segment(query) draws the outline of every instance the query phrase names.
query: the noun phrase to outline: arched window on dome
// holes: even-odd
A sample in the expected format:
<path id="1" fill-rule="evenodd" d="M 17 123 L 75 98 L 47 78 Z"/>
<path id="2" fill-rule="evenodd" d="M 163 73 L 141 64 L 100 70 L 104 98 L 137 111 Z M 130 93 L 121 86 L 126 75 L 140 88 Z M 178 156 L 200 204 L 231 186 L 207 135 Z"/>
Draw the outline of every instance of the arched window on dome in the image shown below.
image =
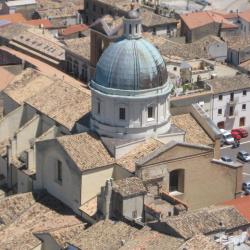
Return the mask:
<path id="1" fill-rule="evenodd" d="M 138 33 L 138 24 L 136 24 L 136 33 Z"/>
<path id="2" fill-rule="evenodd" d="M 129 28 L 129 34 L 132 34 L 132 25 L 130 23 Z"/>
<path id="3" fill-rule="evenodd" d="M 148 105 L 147 112 L 147 117 L 148 121 L 150 121 L 154 120 L 155 116 L 155 109 L 154 105 L 150 105 L 149 107 Z"/>

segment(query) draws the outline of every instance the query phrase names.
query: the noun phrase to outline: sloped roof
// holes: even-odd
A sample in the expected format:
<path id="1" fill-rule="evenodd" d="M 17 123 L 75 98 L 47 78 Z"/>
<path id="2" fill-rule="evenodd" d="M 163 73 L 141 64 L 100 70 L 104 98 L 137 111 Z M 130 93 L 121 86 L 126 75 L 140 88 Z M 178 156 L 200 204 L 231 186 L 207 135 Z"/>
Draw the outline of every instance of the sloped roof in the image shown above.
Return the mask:
<path id="1" fill-rule="evenodd" d="M 27 20 L 25 18 L 21 13 L 14 13 L 12 14 L 0 15 L 0 20 L 7 20 L 11 22 L 12 23 L 21 23 Z"/>
<path id="2" fill-rule="evenodd" d="M 74 25 L 68 26 L 68 27 L 60 31 L 59 30 L 59 34 L 63 36 L 67 36 L 72 34 L 84 31 L 88 29 L 88 26 L 84 24 L 76 24 Z"/>
<path id="3" fill-rule="evenodd" d="M 49 19 L 34 19 L 32 20 L 28 20 L 24 22 L 23 23 L 34 26 L 43 26 L 45 28 L 51 28 L 52 26 L 52 25 Z"/>
<path id="4" fill-rule="evenodd" d="M 203 11 L 201 12 L 197 12 L 189 13 L 181 15 L 181 18 L 189 28 L 190 30 L 193 29 L 212 23 L 219 23 L 225 25 L 221 27 L 223 28 L 238 28 L 238 26 L 232 23 L 226 19 L 222 16 L 217 13 L 208 11 Z"/>
<path id="5" fill-rule="evenodd" d="M 234 206 L 239 212 L 242 216 L 244 216 L 250 223 L 250 196 L 243 196 L 238 198 L 226 201 L 222 204 L 227 205 Z"/>
<path id="6" fill-rule="evenodd" d="M 184 239 L 189 239 L 200 233 L 203 234 L 211 234 L 211 233 L 223 230 L 228 230 L 242 226 L 248 225 L 249 223 L 235 208 L 228 206 L 218 206 L 216 207 L 210 207 L 201 209 L 186 213 L 182 215 L 167 218 L 163 221 L 175 231 Z"/>
<path id="7" fill-rule="evenodd" d="M 250 22 L 250 10 L 245 10 L 247 11 L 241 12 L 239 13 L 239 17 L 243 19 L 248 22 Z"/>
<path id="8" fill-rule="evenodd" d="M 1 225 L 0 238 L 1 249 L 10 249 L 14 250 L 27 249 L 33 249 L 42 243 L 34 235 L 34 233 L 43 231 L 52 230 L 58 228 L 70 226 L 81 223 L 81 221 L 75 217 L 72 211 L 62 203 L 55 198 L 47 194 L 42 194 L 35 196 L 30 193 L 9 196 L 11 197 L 0 199 L 1 215 L 4 219 L 4 224 Z"/>
<path id="9" fill-rule="evenodd" d="M 80 171 L 84 171 L 101 167 L 113 164 L 116 161 L 112 158 L 107 150 L 104 146 L 101 141 L 96 135 L 88 133 L 80 133 L 82 134 L 70 135 L 63 136 L 56 139 L 61 144 L 64 149 L 76 164 Z"/>
<path id="10" fill-rule="evenodd" d="M 123 198 L 128 197 L 136 195 L 142 195 L 147 193 L 146 189 L 141 179 L 136 177 L 130 177 L 128 178 L 123 179 L 115 181 L 114 182 L 113 187 L 115 192 L 119 193 Z"/>
<path id="11" fill-rule="evenodd" d="M 81 233 L 76 237 L 69 241 L 69 243 L 77 247 L 82 250 L 88 249 L 95 250 L 110 250 L 121 249 L 123 242 L 125 242 L 132 238 L 138 230 L 137 229 L 122 222 L 115 222 L 108 220 L 104 221 L 100 221 L 93 225 L 89 228 Z"/>

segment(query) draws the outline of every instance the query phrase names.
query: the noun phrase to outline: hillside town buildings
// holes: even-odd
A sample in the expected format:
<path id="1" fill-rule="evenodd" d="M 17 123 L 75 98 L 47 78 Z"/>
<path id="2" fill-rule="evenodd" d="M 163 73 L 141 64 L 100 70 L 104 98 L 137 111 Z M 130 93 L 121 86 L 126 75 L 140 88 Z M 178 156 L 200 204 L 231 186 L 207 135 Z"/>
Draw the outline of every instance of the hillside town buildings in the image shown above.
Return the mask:
<path id="1" fill-rule="evenodd" d="M 241 128 L 248 134 L 249 118 L 248 36 L 245 28 L 248 11 L 226 12 L 211 10 L 192 12 L 188 10 L 180 15 L 175 11 L 163 7 L 156 1 L 73 1 L 53 1 L 47 0 L 19 1 L 2 1 L 0 12 L 0 249 L 39 249 L 43 250 L 66 249 L 161 249 L 250 249 L 250 220 L 248 192 L 249 178 L 249 163 L 236 158 L 239 151 L 248 151 L 249 141 L 243 135 L 238 149 L 225 144 L 223 129 Z M 209 4 L 197 3 L 201 7 Z"/>

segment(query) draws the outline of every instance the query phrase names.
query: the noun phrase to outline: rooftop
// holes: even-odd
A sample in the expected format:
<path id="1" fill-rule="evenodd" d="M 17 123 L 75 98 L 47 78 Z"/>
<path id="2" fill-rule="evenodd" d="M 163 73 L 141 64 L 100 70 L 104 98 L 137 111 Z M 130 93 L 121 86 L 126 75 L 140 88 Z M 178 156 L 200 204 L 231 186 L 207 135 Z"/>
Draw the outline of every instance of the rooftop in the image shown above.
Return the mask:
<path id="1" fill-rule="evenodd" d="M 231 77 L 214 78 L 214 79 L 207 81 L 207 82 L 211 87 L 214 94 L 217 94 L 227 92 L 244 89 L 249 88 L 250 88 L 250 77 L 244 74 L 240 75 L 238 75 Z"/>
<path id="2" fill-rule="evenodd" d="M 136 177 L 130 177 L 128 178 L 127 178 L 115 181 L 113 187 L 115 192 L 119 193 L 124 198 L 133 196 L 146 194 L 146 188 L 145 188 L 141 179 Z"/>
<path id="3" fill-rule="evenodd" d="M 41 232 L 38 233 L 38 235 L 44 233 L 50 235 L 62 249 L 66 248 L 68 244 L 67 242 L 69 242 L 80 234 L 85 230 L 86 226 L 86 225 L 82 223 L 78 223 L 71 226 L 61 227 L 63 228 L 57 228 L 52 230 Z"/>
<path id="4" fill-rule="evenodd" d="M 26 68 L 21 74 L 16 76 L 12 82 L 5 88 L 4 92 L 14 100 L 18 103 L 21 104 L 26 100 L 36 94 L 39 94 L 43 92 L 41 91 L 50 85 L 54 82 L 54 79 L 50 78 L 31 68 Z"/>
<path id="5" fill-rule="evenodd" d="M 43 26 L 45 28 L 51 28 L 52 26 L 51 22 L 49 21 L 51 20 L 45 19 L 36 19 L 32 20 L 28 20 L 24 22 L 24 23 L 29 25 L 42 27 Z"/>
<path id="6" fill-rule="evenodd" d="M 0 15 L 0 20 L 7 20 L 11 22 L 12 23 L 20 23 L 26 21 L 25 17 L 20 13 L 11 13 L 13 14 Z"/>
<path id="7" fill-rule="evenodd" d="M 50 117 L 70 130 L 74 129 L 76 122 L 89 112 L 91 108 L 91 104 L 90 95 L 84 91 L 74 87 L 71 85 L 60 80 L 56 79 L 53 83 L 46 88 L 44 88 L 42 92 L 34 95 L 30 98 L 26 100 L 26 104 L 27 103 L 35 108 L 44 114 Z"/>
<path id="8" fill-rule="evenodd" d="M 159 147 L 163 145 L 163 143 L 155 139 L 150 138 L 140 144 L 134 149 L 132 150 L 128 153 L 117 160 L 117 163 L 131 172 L 134 172 L 135 170 L 135 162 L 139 159 L 147 155 Z"/>
<path id="9" fill-rule="evenodd" d="M 201 234 L 200 234 L 195 235 L 195 236 L 188 240 L 182 245 L 181 246 L 179 250 L 185 250 L 183 249 L 194 250 L 200 249 L 207 250 L 223 250 L 224 248 L 225 247 L 221 245 L 212 240 L 212 239 Z"/>
<path id="10" fill-rule="evenodd" d="M 239 212 L 243 217 L 245 217 L 250 223 L 250 211 L 249 207 L 250 201 L 250 196 L 243 196 L 238 198 L 226 201 L 222 204 L 227 205 L 234 206 Z"/>
<path id="11" fill-rule="evenodd" d="M 245 11 L 239 13 L 239 17 L 243 19 L 248 22 L 250 22 L 250 10 L 249 9 Z"/>
<path id="12" fill-rule="evenodd" d="M 66 50 L 68 50 L 75 54 L 76 55 L 78 55 L 84 58 L 89 61 L 90 59 L 90 36 L 86 36 L 88 37 L 84 37 L 72 39 L 68 39 L 64 41 L 66 45 Z"/>
<path id="13" fill-rule="evenodd" d="M 115 163 L 114 158 L 111 157 L 109 153 L 104 146 L 99 138 L 93 134 L 87 133 L 80 133 L 82 134 L 71 135 L 59 137 L 57 139 L 69 156 L 73 159 L 77 166 L 81 171 L 97 168 L 109 165 Z"/>
<path id="14" fill-rule="evenodd" d="M 200 233 L 203 234 L 211 234 L 223 230 L 228 230 L 242 226 L 248 225 L 249 223 L 235 208 L 228 206 L 219 206 L 215 207 L 210 207 L 201 209 L 186 213 L 182 215 L 167 218 L 164 222 L 180 235 L 183 239 L 189 239 Z"/>
<path id="15" fill-rule="evenodd" d="M 133 238 L 133 237 L 138 230 L 137 229 L 126 224 L 122 222 L 115 222 L 108 220 L 100 221 L 95 224 L 86 230 L 82 231 L 79 235 L 68 242 L 82 250 L 86 249 L 97 250 L 111 250 L 120 249 L 124 243 Z"/>
<path id="16" fill-rule="evenodd" d="M 0 199 L 1 215 L 4 219 L 4 225 L 2 225 L 0 233 L 0 241 L 2 249 L 10 249 L 14 250 L 23 249 L 33 249 L 42 243 L 33 235 L 33 233 L 61 228 L 82 223 L 73 214 L 71 210 L 55 198 L 47 194 L 35 196 L 30 193 L 9 196 L 11 197 Z"/>
<path id="17" fill-rule="evenodd" d="M 207 11 L 203 11 L 201 12 L 197 12 L 189 13 L 181 15 L 181 18 L 189 28 L 189 29 L 193 29 L 212 23 L 217 23 L 222 24 L 222 28 L 238 28 L 238 26 L 232 23 L 226 19 L 221 15 L 218 13 Z"/>
<path id="18" fill-rule="evenodd" d="M 171 117 L 172 124 L 176 125 L 176 126 L 185 131 L 185 142 L 188 143 L 195 144 L 210 145 L 214 142 L 211 139 L 204 130 L 199 124 L 193 117 L 191 114 L 182 114 L 180 115 L 176 115 Z"/>
<path id="19" fill-rule="evenodd" d="M 149 40 L 152 43 L 160 50 L 161 54 L 167 58 L 188 59 L 204 58 L 208 59 L 211 57 L 208 51 L 208 46 L 216 42 L 225 43 L 217 37 L 212 35 L 209 35 L 203 38 L 192 43 L 186 44 L 184 44 L 172 41 L 160 36 L 155 36 L 149 33 L 144 33 L 143 35 L 145 39 Z"/>
<path id="20" fill-rule="evenodd" d="M 59 32 L 60 34 L 60 35 L 64 36 L 68 36 L 74 34 L 74 33 L 78 33 L 84 31 L 88 29 L 88 26 L 84 24 L 77 24 L 69 26 L 68 27 L 64 29 Z"/>
<path id="21" fill-rule="evenodd" d="M 27 5 L 32 5 L 36 4 L 36 0 L 12 0 L 14 1 L 10 1 L 6 2 L 6 5 L 10 7 L 20 6 Z"/>
<path id="22" fill-rule="evenodd" d="M 177 250 L 182 245 L 183 241 L 184 240 L 180 239 L 163 234 L 159 233 L 155 231 L 152 231 L 148 228 L 143 228 L 135 234 L 133 238 L 125 243 L 126 244 L 119 249 L 122 250 L 137 250 L 141 249 L 146 250 L 159 250 L 166 249 Z"/>

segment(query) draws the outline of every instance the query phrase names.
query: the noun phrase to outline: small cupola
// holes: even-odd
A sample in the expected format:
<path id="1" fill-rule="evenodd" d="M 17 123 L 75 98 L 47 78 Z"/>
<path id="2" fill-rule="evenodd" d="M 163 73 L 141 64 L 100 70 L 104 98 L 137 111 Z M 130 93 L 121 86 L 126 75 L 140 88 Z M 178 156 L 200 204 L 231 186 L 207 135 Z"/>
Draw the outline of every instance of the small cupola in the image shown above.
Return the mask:
<path id="1" fill-rule="evenodd" d="M 142 28 L 141 27 L 141 20 L 140 16 L 139 9 L 136 9 L 134 3 L 131 3 L 131 9 L 124 18 L 124 34 L 127 39 L 136 39 L 141 37 Z"/>

